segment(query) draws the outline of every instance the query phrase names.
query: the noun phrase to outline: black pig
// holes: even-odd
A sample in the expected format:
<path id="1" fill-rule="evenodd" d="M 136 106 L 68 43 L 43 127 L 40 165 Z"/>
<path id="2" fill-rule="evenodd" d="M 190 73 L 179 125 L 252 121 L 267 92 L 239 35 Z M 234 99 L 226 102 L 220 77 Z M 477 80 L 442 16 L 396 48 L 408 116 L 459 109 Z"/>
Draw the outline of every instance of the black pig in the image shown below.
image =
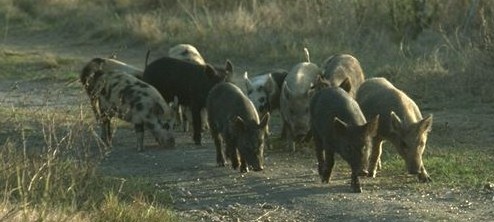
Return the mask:
<path id="1" fill-rule="evenodd" d="M 215 143 L 217 156 L 217 164 L 220 166 L 225 166 L 225 150 L 227 156 L 230 160 L 234 169 L 240 168 L 240 172 L 247 172 L 249 166 L 255 171 L 259 171 L 263 169 L 263 151 L 266 128 L 270 116 L 267 112 L 260 121 L 256 110 L 251 101 L 242 93 L 241 89 L 231 83 L 224 82 L 214 86 L 207 98 L 206 109 L 208 113 L 208 120 L 210 127 L 210 131 Z M 227 148 L 223 149 L 223 141 L 224 141 Z"/>
<path id="2" fill-rule="evenodd" d="M 372 137 L 376 135 L 378 124 L 378 116 L 371 121 L 367 122 L 357 103 L 349 94 L 339 87 L 327 87 L 319 90 L 311 100 L 310 107 L 310 115 L 311 129 L 313 133 L 318 163 L 318 171 L 323 183 L 328 183 L 334 164 L 334 156 L 337 152 L 351 167 L 352 172 L 351 177 L 351 187 L 354 192 L 361 192 L 362 190 L 358 176 L 367 173 L 362 169 L 366 164 Z"/>
<path id="3" fill-rule="evenodd" d="M 193 139 L 196 145 L 201 145 L 201 128 L 202 124 L 201 115 L 201 109 L 205 107 L 206 98 L 210 89 L 216 84 L 225 80 L 228 75 L 233 72 L 233 65 L 227 60 L 226 67 L 224 70 L 216 69 L 209 65 L 204 65 L 196 64 L 169 57 L 163 57 L 152 62 L 146 67 L 143 76 L 144 81 L 154 86 L 168 103 L 173 102 L 176 96 L 179 104 L 190 108 L 192 114 L 193 134 Z"/>

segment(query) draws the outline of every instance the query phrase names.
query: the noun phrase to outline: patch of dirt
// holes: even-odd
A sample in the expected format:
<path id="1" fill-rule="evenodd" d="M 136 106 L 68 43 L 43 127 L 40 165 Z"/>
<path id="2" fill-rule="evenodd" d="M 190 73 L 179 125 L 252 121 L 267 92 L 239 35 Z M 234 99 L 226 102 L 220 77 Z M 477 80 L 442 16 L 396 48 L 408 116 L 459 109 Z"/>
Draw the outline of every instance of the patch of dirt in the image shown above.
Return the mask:
<path id="1" fill-rule="evenodd" d="M 108 175 L 126 178 L 131 177 L 142 177 L 155 185 L 156 189 L 170 192 L 177 212 L 186 221 L 385 221 L 491 221 L 494 217 L 494 192 L 482 189 L 469 191 L 452 189 L 430 189 L 430 185 L 409 186 L 417 183 L 416 178 L 403 175 L 392 175 L 382 172 L 374 179 L 363 179 L 363 194 L 350 193 L 350 174 L 348 164 L 338 159 L 329 184 L 321 184 L 316 171 L 316 160 L 313 151 L 306 147 L 294 153 L 287 150 L 265 150 L 265 170 L 261 172 L 251 172 L 242 174 L 228 167 L 220 168 L 216 166 L 214 146 L 208 132 L 204 134 L 203 146 L 193 145 L 190 133 L 178 132 L 176 149 L 158 150 L 154 141 L 148 134 L 146 138 L 146 152 L 138 153 L 135 146 L 135 136 L 131 126 L 118 127 L 115 133 L 112 151 L 101 164 L 101 171 Z M 83 91 L 64 82 L 8 81 L 0 83 L 0 105 L 5 107 L 20 106 L 37 106 L 60 107 L 88 105 Z M 88 49 L 87 46 L 65 45 L 64 49 L 53 46 L 56 55 L 74 57 L 74 52 L 80 52 L 81 66 L 92 57 L 103 54 L 112 50 L 95 47 Z M 17 50 L 28 50 L 23 46 L 15 44 L 11 47 Z M 276 136 L 279 132 L 279 124 L 271 128 Z M 139 61 L 140 57 L 134 57 L 131 61 Z M 44 46 L 42 50 L 49 50 L 53 48 Z M 36 45 L 28 48 L 36 49 Z M 394 181 L 402 181 L 399 185 Z"/>

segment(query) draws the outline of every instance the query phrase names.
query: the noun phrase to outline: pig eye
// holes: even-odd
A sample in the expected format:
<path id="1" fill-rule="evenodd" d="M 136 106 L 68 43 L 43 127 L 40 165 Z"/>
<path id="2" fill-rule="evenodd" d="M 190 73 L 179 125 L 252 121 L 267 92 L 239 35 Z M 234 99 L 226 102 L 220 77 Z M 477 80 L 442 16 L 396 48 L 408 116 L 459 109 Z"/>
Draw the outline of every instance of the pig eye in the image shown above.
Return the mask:
<path id="1" fill-rule="evenodd" d="M 264 103 L 265 102 L 265 98 L 263 97 L 259 99 L 260 104 L 261 103 Z"/>

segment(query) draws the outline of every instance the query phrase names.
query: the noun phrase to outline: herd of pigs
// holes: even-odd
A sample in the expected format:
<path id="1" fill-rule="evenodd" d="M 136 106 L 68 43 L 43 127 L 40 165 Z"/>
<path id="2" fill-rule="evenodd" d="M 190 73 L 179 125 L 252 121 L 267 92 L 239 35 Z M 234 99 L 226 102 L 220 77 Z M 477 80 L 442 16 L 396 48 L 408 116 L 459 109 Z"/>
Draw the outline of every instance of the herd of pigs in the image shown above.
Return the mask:
<path id="1" fill-rule="evenodd" d="M 310 62 L 309 53 L 305 48 L 305 61 L 294 65 L 291 70 L 275 69 L 249 77 L 247 73 L 237 74 L 231 62 L 227 61 L 224 67 L 213 66 L 205 62 L 196 48 L 188 44 L 181 44 L 170 48 L 168 55 L 148 64 L 149 52 L 147 56 L 145 70 L 140 69 L 112 58 L 93 58 L 82 70 L 80 79 L 89 97 L 94 114 L 102 129 L 101 138 L 109 146 L 112 140 L 111 117 L 117 117 L 134 125 L 137 138 L 137 150 L 143 152 L 144 130 L 149 130 L 162 147 L 175 147 L 174 130 L 188 131 L 189 123 L 192 127 L 194 144 L 200 145 L 202 130 L 209 130 L 214 141 L 218 166 L 225 166 L 229 159 L 232 167 L 242 172 L 263 170 L 263 148 L 269 146 L 269 127 L 270 113 L 278 110 L 282 119 L 281 137 L 285 139 L 287 149 L 294 150 L 299 142 L 312 140 L 315 146 L 319 175 L 323 183 L 328 183 L 335 161 L 336 152 L 351 166 L 351 188 L 353 192 L 362 192 L 359 176 L 375 177 L 381 165 L 382 144 L 384 140 L 390 141 L 404 160 L 409 174 L 417 174 L 419 182 L 431 182 L 422 161 L 422 157 L 432 122 L 432 115 L 423 118 L 415 102 L 384 78 L 365 78 L 359 62 L 355 57 L 347 54 L 332 55 L 320 66 Z"/>

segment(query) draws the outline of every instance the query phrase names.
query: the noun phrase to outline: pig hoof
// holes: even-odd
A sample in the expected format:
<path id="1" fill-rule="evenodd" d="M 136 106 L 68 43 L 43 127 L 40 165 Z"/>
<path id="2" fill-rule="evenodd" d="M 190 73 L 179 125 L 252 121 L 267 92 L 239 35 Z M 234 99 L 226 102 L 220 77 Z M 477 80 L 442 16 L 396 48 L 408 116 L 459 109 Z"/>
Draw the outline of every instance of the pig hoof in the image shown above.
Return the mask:
<path id="1" fill-rule="evenodd" d="M 239 172 L 243 173 L 247 173 L 249 171 L 245 168 L 243 168 L 239 170 L 241 171 Z"/>
<path id="2" fill-rule="evenodd" d="M 360 187 L 354 187 L 353 190 L 354 193 L 362 193 L 362 188 Z"/>
<path id="3" fill-rule="evenodd" d="M 420 175 L 418 176 L 419 182 L 426 183 L 432 182 L 432 178 L 431 180 L 430 176 L 426 175 Z"/>
<path id="4" fill-rule="evenodd" d="M 376 173 L 374 172 L 369 172 L 367 175 L 367 177 L 374 178 L 376 177 Z"/>

